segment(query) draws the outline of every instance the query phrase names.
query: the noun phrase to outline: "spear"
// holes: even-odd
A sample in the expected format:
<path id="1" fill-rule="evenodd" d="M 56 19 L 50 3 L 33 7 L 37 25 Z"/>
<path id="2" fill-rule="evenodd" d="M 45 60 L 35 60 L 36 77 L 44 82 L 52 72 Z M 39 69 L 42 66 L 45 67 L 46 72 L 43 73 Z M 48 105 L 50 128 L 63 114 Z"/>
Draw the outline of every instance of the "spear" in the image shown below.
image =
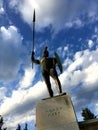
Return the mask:
<path id="1" fill-rule="evenodd" d="M 34 56 L 34 44 L 35 32 L 35 11 L 34 9 L 33 20 L 33 25 L 32 29 L 33 27 L 33 32 L 32 37 L 33 35 L 32 47 L 32 53 Z M 32 63 L 32 69 L 33 67 L 33 61 Z"/>
<path id="2" fill-rule="evenodd" d="M 35 11 L 34 9 L 33 20 L 33 43 L 32 50 L 34 53 L 34 43 L 35 31 Z"/>

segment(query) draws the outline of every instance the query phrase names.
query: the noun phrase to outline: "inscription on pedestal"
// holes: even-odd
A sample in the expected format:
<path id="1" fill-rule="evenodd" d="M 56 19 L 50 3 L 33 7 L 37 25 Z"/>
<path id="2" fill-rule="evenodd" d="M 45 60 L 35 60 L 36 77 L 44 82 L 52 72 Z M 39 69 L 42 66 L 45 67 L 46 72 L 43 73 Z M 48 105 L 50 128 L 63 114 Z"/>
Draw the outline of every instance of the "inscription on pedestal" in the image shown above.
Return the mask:
<path id="1" fill-rule="evenodd" d="M 52 116 L 58 116 L 56 117 L 60 116 L 62 108 L 63 107 L 58 107 L 56 108 L 51 108 L 45 111 L 47 116 L 49 117 Z"/>

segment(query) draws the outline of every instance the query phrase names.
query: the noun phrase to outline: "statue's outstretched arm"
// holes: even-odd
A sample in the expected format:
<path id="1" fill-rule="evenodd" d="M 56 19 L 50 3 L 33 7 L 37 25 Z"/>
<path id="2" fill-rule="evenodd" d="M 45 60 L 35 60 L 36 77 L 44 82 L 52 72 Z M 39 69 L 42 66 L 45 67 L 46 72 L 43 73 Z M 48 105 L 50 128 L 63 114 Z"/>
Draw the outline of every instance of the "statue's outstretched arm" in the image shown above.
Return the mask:
<path id="1" fill-rule="evenodd" d="M 33 53 L 32 51 L 31 60 L 33 63 L 40 64 L 40 60 L 35 59 L 34 56 L 34 52 Z"/>

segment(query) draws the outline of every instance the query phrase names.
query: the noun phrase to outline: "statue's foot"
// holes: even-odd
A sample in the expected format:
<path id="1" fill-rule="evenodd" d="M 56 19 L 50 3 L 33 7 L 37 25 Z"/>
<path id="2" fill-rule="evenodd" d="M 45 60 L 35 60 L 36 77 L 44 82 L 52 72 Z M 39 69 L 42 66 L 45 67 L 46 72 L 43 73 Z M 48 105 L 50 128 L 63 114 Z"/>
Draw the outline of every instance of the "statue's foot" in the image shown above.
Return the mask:
<path id="1" fill-rule="evenodd" d="M 66 95 L 68 93 L 65 92 L 63 93 L 58 94 L 61 96 L 62 95 Z"/>

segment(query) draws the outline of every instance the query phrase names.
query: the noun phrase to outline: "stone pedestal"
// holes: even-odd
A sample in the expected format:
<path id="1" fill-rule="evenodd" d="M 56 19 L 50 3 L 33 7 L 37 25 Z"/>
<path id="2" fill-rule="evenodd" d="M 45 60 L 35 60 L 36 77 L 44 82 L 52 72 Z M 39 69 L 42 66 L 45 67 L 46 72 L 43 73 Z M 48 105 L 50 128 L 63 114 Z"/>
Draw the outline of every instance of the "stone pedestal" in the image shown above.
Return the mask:
<path id="1" fill-rule="evenodd" d="M 36 104 L 36 130 L 79 130 L 79 129 L 76 117 L 72 103 L 69 95 L 64 95 L 60 96 L 56 96 L 52 98 L 48 98 L 41 101 Z"/>

